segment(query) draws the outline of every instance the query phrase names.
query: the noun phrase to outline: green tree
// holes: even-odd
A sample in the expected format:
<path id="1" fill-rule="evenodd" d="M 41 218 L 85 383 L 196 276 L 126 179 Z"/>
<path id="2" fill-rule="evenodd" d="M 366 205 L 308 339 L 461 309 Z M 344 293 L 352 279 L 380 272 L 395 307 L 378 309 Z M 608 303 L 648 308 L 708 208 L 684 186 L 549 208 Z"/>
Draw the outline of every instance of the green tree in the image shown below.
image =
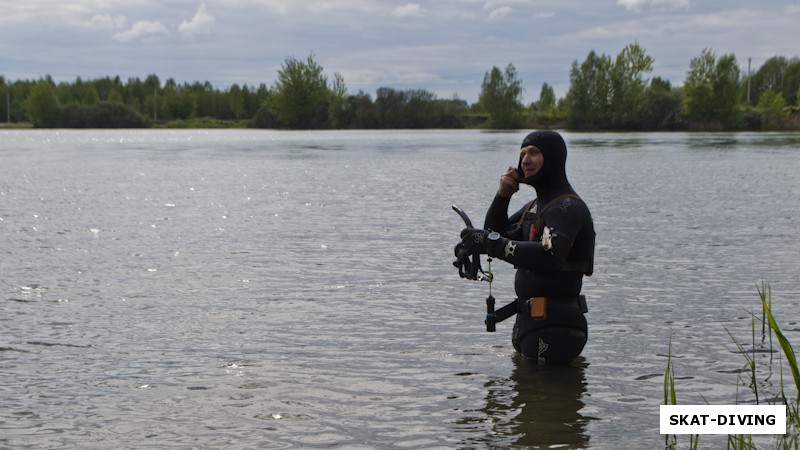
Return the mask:
<path id="1" fill-rule="evenodd" d="M 482 108 L 489 116 L 489 126 L 496 129 L 508 129 L 515 128 L 518 124 L 522 108 L 521 98 L 523 93 L 522 82 L 518 78 L 516 69 L 510 62 L 503 73 L 495 65 L 484 77 L 479 98 L 479 103 Z"/>
<path id="2" fill-rule="evenodd" d="M 405 110 L 406 100 L 406 93 L 401 90 L 392 88 L 382 87 L 376 90 L 376 98 L 374 104 L 375 113 L 378 119 L 378 127 L 386 129 L 409 128 L 406 122 L 406 114 Z"/>
<path id="3" fill-rule="evenodd" d="M 83 81 L 79 76 L 73 84 L 64 83 L 59 85 L 59 96 L 61 103 L 66 103 L 75 102 L 81 105 L 89 105 L 94 104 L 100 101 L 100 98 L 95 83 L 90 81 L 88 82 Z"/>
<path id="4" fill-rule="evenodd" d="M 680 92 L 672 87 L 670 82 L 659 77 L 655 77 L 650 80 L 649 86 L 645 90 L 642 103 L 640 123 L 641 128 L 648 130 L 663 131 L 669 131 L 683 128 L 684 124 L 681 114 L 681 99 Z"/>
<path id="5" fill-rule="evenodd" d="M 95 87 L 91 84 L 85 84 L 79 88 L 78 93 L 79 97 L 75 99 L 82 105 L 92 105 L 97 103 L 100 101 L 100 97 Z"/>
<path id="6" fill-rule="evenodd" d="M 610 80 L 611 84 L 610 114 L 612 118 L 613 126 L 620 128 L 637 128 L 641 121 L 641 111 L 645 89 L 648 82 L 643 75 L 652 71 L 653 59 L 645 53 L 645 49 L 636 42 L 625 47 L 616 58 L 611 70 Z"/>
<path id="7" fill-rule="evenodd" d="M 436 95 L 429 91 L 422 89 L 413 89 L 406 92 L 406 104 L 404 109 L 407 119 L 406 128 L 415 128 L 415 129 L 432 127 L 436 126 L 435 123 L 439 120 L 435 115 L 436 108 L 435 107 Z"/>
<path id="8" fill-rule="evenodd" d="M 757 107 L 761 116 L 763 124 L 767 127 L 776 127 L 781 125 L 786 115 L 786 107 L 787 105 L 781 93 L 770 89 L 761 93 Z"/>
<path id="9" fill-rule="evenodd" d="M 566 101 L 568 116 L 568 122 L 571 127 L 579 129 L 593 129 L 609 127 L 608 115 L 611 105 L 611 71 L 612 65 L 610 57 L 606 55 L 598 55 L 592 49 L 583 63 L 579 65 L 577 60 L 573 62 L 570 74 L 570 88 L 566 97 Z"/>
<path id="10" fill-rule="evenodd" d="M 775 91 L 780 91 L 782 84 L 783 76 L 789 64 L 788 60 L 782 56 L 773 56 L 765 61 L 757 71 L 752 76 L 750 81 L 751 97 L 753 103 L 758 103 L 762 93 L 770 90 Z"/>
<path id="11" fill-rule="evenodd" d="M 70 103 L 62 105 L 60 109 L 60 114 L 59 127 L 70 128 L 87 128 L 87 118 L 89 106 L 85 106 L 81 105 L 76 102 L 70 102 Z"/>
<path id="12" fill-rule="evenodd" d="M 162 118 L 167 120 L 176 119 L 185 120 L 193 117 L 195 109 L 195 98 L 188 88 L 178 86 L 174 79 L 169 79 L 164 87 L 161 103 L 161 108 Z"/>
<path id="13" fill-rule="evenodd" d="M 793 58 L 787 66 L 783 74 L 781 85 L 781 92 L 788 104 L 793 105 L 800 101 L 800 97 L 798 97 L 797 93 L 800 88 L 800 58 Z"/>
<path id="14" fill-rule="evenodd" d="M 532 104 L 532 109 L 537 112 L 545 114 L 551 113 L 557 106 L 557 100 L 554 89 L 547 83 L 543 83 L 540 92 L 539 99 Z"/>
<path id="15" fill-rule="evenodd" d="M 143 100 L 143 109 L 145 109 L 141 112 L 155 121 L 163 118 L 158 114 L 162 103 L 161 86 L 160 79 L 154 74 L 149 74 L 144 81 L 144 85 L 146 96 Z"/>
<path id="16" fill-rule="evenodd" d="M 469 108 L 467 102 L 454 96 L 452 99 L 437 99 L 433 101 L 433 110 L 429 125 L 430 127 L 447 129 L 458 128 L 463 128 L 464 124 L 463 115 L 467 113 Z"/>
<path id="17" fill-rule="evenodd" d="M 10 122 L 10 117 L 11 117 L 9 105 L 10 105 L 11 91 L 11 87 L 10 83 L 7 83 L 4 76 L 0 75 L 0 92 L 2 92 L 2 98 L 0 98 L 0 122 Z"/>
<path id="18" fill-rule="evenodd" d="M 60 120 L 60 103 L 57 96 L 57 89 L 52 81 L 49 77 L 36 83 L 26 101 L 26 108 L 29 119 L 34 127 L 40 128 L 57 127 Z"/>
<path id="19" fill-rule="evenodd" d="M 261 98 L 259 95 L 259 91 L 247 85 L 243 85 L 242 89 L 243 109 L 243 116 L 248 117 L 252 117 L 257 111 L 265 98 Z"/>
<path id="20" fill-rule="evenodd" d="M 124 92 L 125 103 L 131 107 L 137 112 L 141 114 L 148 114 L 144 107 L 144 102 L 147 97 L 148 92 L 143 82 L 138 78 L 129 78 Z"/>
<path id="21" fill-rule="evenodd" d="M 347 87 L 343 76 L 338 72 L 334 74 L 334 79 L 329 93 L 328 110 L 328 114 L 329 122 L 332 128 L 340 129 L 345 127 L 347 116 L 346 111 L 348 94 L 347 96 Z"/>
<path id="22" fill-rule="evenodd" d="M 121 103 L 115 102 L 102 101 L 91 105 L 80 105 L 74 102 L 66 105 L 61 108 L 61 120 L 60 125 L 69 128 L 143 128 L 149 126 L 147 120 L 140 114 L 128 106 Z"/>
<path id="23" fill-rule="evenodd" d="M 115 103 L 124 104 L 124 99 L 120 91 L 116 89 L 114 89 L 109 93 L 108 97 L 108 101 L 112 103 Z"/>
<path id="24" fill-rule="evenodd" d="M 212 117 L 216 115 L 216 112 L 214 106 L 215 98 L 215 91 L 212 85 L 207 81 L 203 83 L 196 82 L 191 85 L 190 89 L 195 99 L 195 114 L 199 117 Z"/>
<path id="25" fill-rule="evenodd" d="M 143 128 L 148 126 L 147 120 L 143 116 L 124 104 L 105 101 L 102 101 L 90 106 L 83 107 L 86 111 L 85 115 L 86 121 L 85 126 L 89 128 Z"/>
<path id="26" fill-rule="evenodd" d="M 113 91 L 122 89 L 122 84 L 119 76 L 112 78 L 108 77 L 102 78 L 96 80 L 92 83 L 96 90 L 99 97 L 100 101 L 108 101 Z"/>
<path id="27" fill-rule="evenodd" d="M 540 92 L 538 100 L 531 103 L 528 109 L 526 126 L 530 126 L 536 128 L 551 128 L 556 121 L 563 120 L 562 113 L 562 109 L 560 106 L 553 87 L 547 83 L 543 83 Z"/>
<path id="28" fill-rule="evenodd" d="M 740 126 L 742 122 L 741 113 L 741 99 L 742 87 L 740 79 L 740 70 L 738 66 L 736 58 L 733 54 L 720 56 L 715 67 L 715 76 L 713 85 L 714 101 L 713 117 L 728 128 L 736 128 Z"/>
<path id="29" fill-rule="evenodd" d="M 361 129 L 373 129 L 379 127 L 379 122 L 377 109 L 369 94 L 359 90 L 357 94 L 348 96 L 347 109 L 349 118 L 348 122 L 350 128 Z"/>
<path id="30" fill-rule="evenodd" d="M 740 72 L 734 55 L 724 55 L 718 59 L 710 49 L 704 49 L 700 57 L 693 58 L 690 63 L 690 69 L 685 80 L 683 90 L 683 108 L 688 119 L 696 125 L 705 126 L 720 126 L 732 128 L 739 126 L 741 120 L 739 108 L 741 101 L 741 87 L 739 78 Z"/>
<path id="31" fill-rule="evenodd" d="M 244 89 L 235 83 L 228 89 L 227 96 L 229 105 L 235 119 L 237 120 L 245 113 L 245 95 L 247 91 L 246 85 Z"/>
<path id="32" fill-rule="evenodd" d="M 709 49 L 703 49 L 701 56 L 693 58 L 690 62 L 690 69 L 685 80 L 683 90 L 683 105 L 685 113 L 688 119 L 694 121 L 704 121 L 709 119 L 714 115 L 712 114 L 714 74 L 715 54 Z"/>
<path id="33" fill-rule="evenodd" d="M 60 104 L 65 104 L 73 102 L 73 86 L 65 82 L 61 82 L 56 85 L 56 94 Z"/>
<path id="34" fill-rule="evenodd" d="M 321 128 L 327 125 L 328 94 L 327 79 L 323 73 L 323 68 L 314 61 L 313 55 L 310 55 L 304 63 L 292 57 L 286 59 L 278 73 L 278 79 L 275 85 L 274 94 L 271 100 L 271 106 L 274 113 L 280 123 L 289 128 L 298 129 Z"/>
<path id="35" fill-rule="evenodd" d="M 14 83 L 6 82 L 9 89 L 7 92 L 8 96 L 5 100 L 9 102 L 11 122 L 20 122 L 29 121 L 26 104 L 30 91 L 35 83 L 17 80 Z M 8 113 L 7 111 L 5 118 L 7 121 L 8 117 Z"/>

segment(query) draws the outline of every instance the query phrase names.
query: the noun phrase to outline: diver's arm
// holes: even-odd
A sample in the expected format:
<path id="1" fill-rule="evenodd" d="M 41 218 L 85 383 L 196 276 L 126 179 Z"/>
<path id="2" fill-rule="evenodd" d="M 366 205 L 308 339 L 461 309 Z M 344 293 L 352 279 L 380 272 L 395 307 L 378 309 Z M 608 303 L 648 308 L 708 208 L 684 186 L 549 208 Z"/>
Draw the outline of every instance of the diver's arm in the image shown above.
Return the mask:
<path id="1" fill-rule="evenodd" d="M 501 238 L 497 244 L 489 246 L 488 251 L 489 256 L 498 258 L 510 263 L 517 267 L 532 270 L 538 272 L 560 271 L 572 245 L 567 239 L 559 236 L 553 240 L 551 250 L 545 250 L 541 242 L 535 241 L 519 241 L 506 238 Z"/>
<path id="2" fill-rule="evenodd" d="M 502 234 L 510 228 L 512 222 L 508 216 L 508 208 L 510 203 L 511 197 L 503 197 L 498 194 L 494 198 L 486 214 L 484 225 L 484 229 L 496 231 Z"/>
<path id="3" fill-rule="evenodd" d="M 546 272 L 561 270 L 571 251 L 574 240 L 580 230 L 583 222 L 581 212 L 578 208 L 570 208 L 566 211 L 555 208 L 547 212 L 546 225 L 551 235 L 548 243 L 544 244 L 540 241 L 518 241 L 503 237 L 497 242 L 490 245 L 487 249 L 489 256 L 500 258 L 518 267 L 535 271 Z"/>
<path id="4" fill-rule="evenodd" d="M 528 205 L 524 206 L 511 216 L 507 216 L 507 212 L 510 201 L 510 198 L 505 198 L 501 196 L 497 195 L 490 206 L 487 212 L 484 224 L 484 229 L 494 231 L 503 234 L 508 232 L 514 229 L 527 209 Z"/>

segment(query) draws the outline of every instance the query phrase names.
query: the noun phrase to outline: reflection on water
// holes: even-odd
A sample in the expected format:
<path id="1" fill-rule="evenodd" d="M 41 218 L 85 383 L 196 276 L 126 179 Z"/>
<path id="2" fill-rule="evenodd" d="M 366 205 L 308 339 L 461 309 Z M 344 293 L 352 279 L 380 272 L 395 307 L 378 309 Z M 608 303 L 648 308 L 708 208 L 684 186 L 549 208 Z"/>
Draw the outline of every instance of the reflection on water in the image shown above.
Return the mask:
<path id="1" fill-rule="evenodd" d="M 512 358 L 514 365 L 510 377 L 492 380 L 485 384 L 486 391 L 485 406 L 473 416 L 463 418 L 457 423 L 466 424 L 489 419 L 492 423 L 491 428 L 485 437 L 478 437 L 464 443 L 467 448 L 474 446 L 517 446 L 534 448 L 584 449 L 589 445 L 589 437 L 586 432 L 586 423 L 592 418 L 583 416 L 581 411 L 585 406 L 583 400 L 587 387 L 585 371 L 589 364 L 582 356 L 570 366 L 543 366 L 525 359 L 516 354 Z"/>
<path id="2" fill-rule="evenodd" d="M 687 147 L 693 150 L 731 150 L 740 144 L 740 139 L 744 139 L 736 134 L 721 134 L 717 133 L 701 134 L 694 135 L 692 140 L 687 141 Z"/>
<path id="3" fill-rule="evenodd" d="M 588 443 L 585 424 L 588 419 L 582 416 L 580 412 L 584 405 L 581 397 L 586 391 L 584 372 L 587 365 L 582 357 L 572 366 L 550 367 L 534 367 L 533 363 L 517 356 L 515 360 L 515 367 L 510 380 L 515 383 L 516 396 L 510 405 L 521 410 L 508 426 L 519 436 L 515 445 L 567 448 L 585 448 Z"/>

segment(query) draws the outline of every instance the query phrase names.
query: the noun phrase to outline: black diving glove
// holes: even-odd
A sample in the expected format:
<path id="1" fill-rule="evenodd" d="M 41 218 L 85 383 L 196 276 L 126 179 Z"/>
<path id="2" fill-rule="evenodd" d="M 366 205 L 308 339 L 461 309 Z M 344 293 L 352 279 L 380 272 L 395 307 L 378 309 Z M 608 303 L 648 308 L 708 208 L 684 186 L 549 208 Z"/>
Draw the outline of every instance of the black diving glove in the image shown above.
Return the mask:
<path id="1" fill-rule="evenodd" d="M 486 248 L 486 237 L 489 233 L 479 229 L 465 228 L 461 234 L 462 240 L 454 247 L 454 256 L 457 258 L 453 265 L 459 269 L 459 275 L 470 280 L 479 280 L 483 271 L 481 267 L 480 260 L 481 249 L 485 254 Z"/>
<path id="2" fill-rule="evenodd" d="M 502 258 L 504 249 L 510 240 L 498 233 L 494 233 L 486 230 L 470 228 L 465 228 L 461 233 L 462 240 L 459 245 L 469 252 L 481 254 L 486 254 L 492 257 Z"/>
<path id="3" fill-rule="evenodd" d="M 464 246 L 460 241 L 454 248 L 454 255 L 456 259 L 453 263 L 454 266 L 459 269 L 459 275 L 463 278 L 475 279 L 473 277 L 477 275 L 478 266 L 475 267 L 475 273 L 473 273 L 473 266 L 470 258 L 472 255 Z"/>
<path id="4" fill-rule="evenodd" d="M 461 245 L 470 253 L 474 253 L 487 254 L 487 239 L 489 232 L 485 230 L 472 228 L 466 228 L 461 231 L 461 239 L 462 237 Z"/>

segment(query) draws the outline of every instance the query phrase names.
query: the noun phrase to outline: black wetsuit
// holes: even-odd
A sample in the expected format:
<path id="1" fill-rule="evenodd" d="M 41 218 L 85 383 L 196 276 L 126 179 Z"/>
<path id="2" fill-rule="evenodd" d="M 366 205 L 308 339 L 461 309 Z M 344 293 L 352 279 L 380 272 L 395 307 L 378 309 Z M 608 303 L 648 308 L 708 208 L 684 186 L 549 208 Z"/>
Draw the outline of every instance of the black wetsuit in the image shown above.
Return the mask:
<path id="1" fill-rule="evenodd" d="M 521 183 L 531 184 L 536 190 L 536 200 L 508 217 L 509 199 L 496 195 L 487 213 L 484 228 L 502 233 L 501 251 L 495 250 L 492 255 L 513 264 L 517 269 L 515 280 L 515 291 L 521 306 L 531 297 L 547 297 L 547 314 L 544 320 L 535 320 L 523 309 L 517 315 L 512 338 L 513 345 L 524 357 L 552 363 L 562 363 L 572 361 L 580 354 L 587 340 L 588 333 L 587 324 L 579 300 L 584 274 L 591 274 L 594 245 L 594 227 L 589 209 L 570 186 L 565 173 L 566 147 L 560 135 L 549 131 L 540 131 L 529 134 L 521 146 L 535 145 L 543 152 L 544 165 L 536 175 L 522 179 Z M 552 247 L 547 251 L 542 242 L 542 234 L 546 226 L 550 229 Z"/>

